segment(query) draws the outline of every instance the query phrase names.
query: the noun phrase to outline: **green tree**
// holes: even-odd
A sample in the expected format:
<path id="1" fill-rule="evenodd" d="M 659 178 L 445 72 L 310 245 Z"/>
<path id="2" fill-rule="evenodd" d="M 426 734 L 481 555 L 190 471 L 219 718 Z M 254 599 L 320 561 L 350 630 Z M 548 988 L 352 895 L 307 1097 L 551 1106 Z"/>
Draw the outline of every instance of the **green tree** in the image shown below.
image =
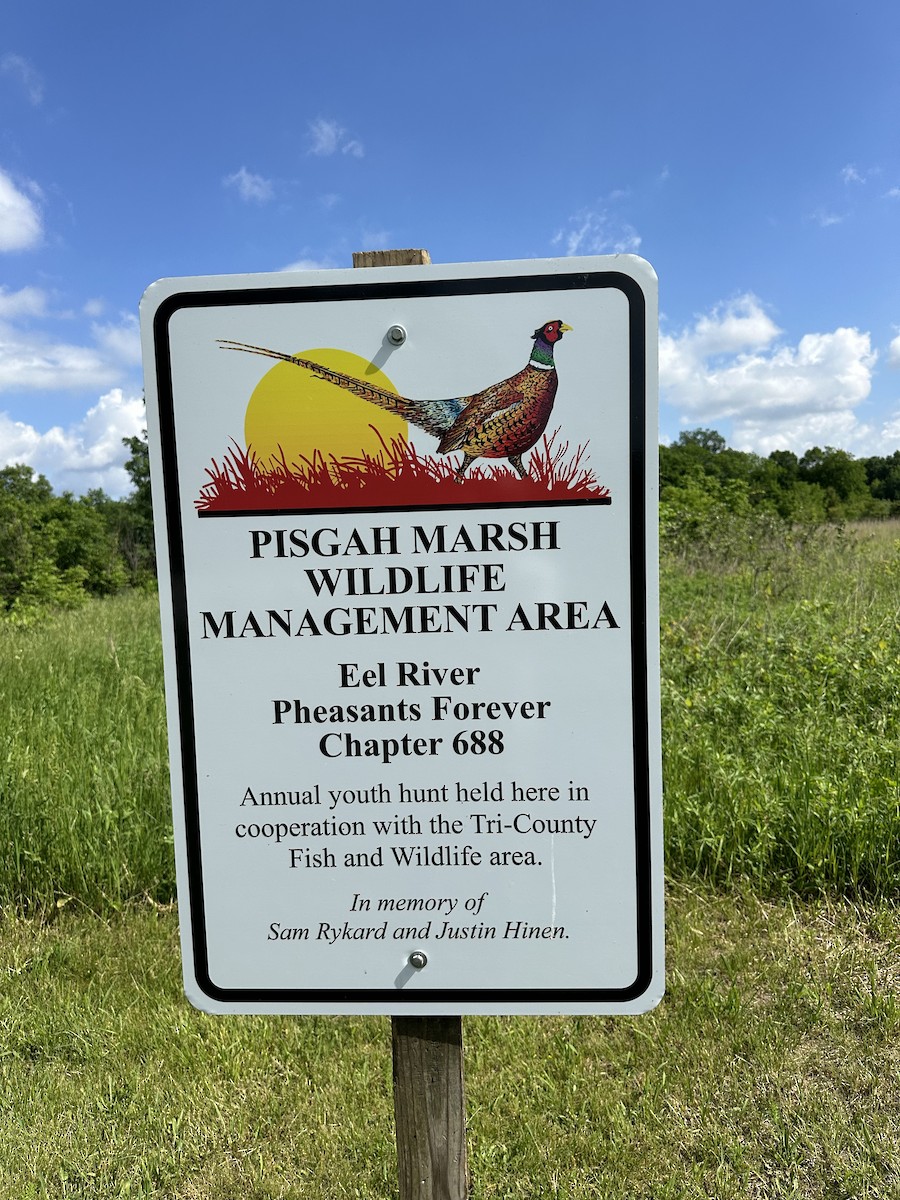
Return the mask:
<path id="1" fill-rule="evenodd" d="M 900 449 L 889 456 L 875 456 L 860 460 L 865 468 L 867 481 L 871 493 L 876 499 L 890 503 L 892 513 L 900 513 Z"/>
<path id="2" fill-rule="evenodd" d="M 695 477 L 699 474 L 719 476 L 718 464 L 713 459 L 725 449 L 725 439 L 717 431 L 704 429 L 681 432 L 675 444 L 659 446 L 659 464 L 661 493 L 669 486 L 682 486 L 689 477 Z"/>
<path id="3" fill-rule="evenodd" d="M 151 483 L 147 433 L 145 429 L 140 437 L 128 437 L 122 439 L 123 444 L 131 453 L 124 466 L 130 477 L 134 490 L 121 504 L 118 527 L 120 548 L 128 567 L 132 584 L 142 584 L 155 577 L 156 571 Z"/>
<path id="4" fill-rule="evenodd" d="M 865 515 L 872 498 L 869 488 L 864 464 L 846 451 L 827 446 L 823 449 L 813 446 L 800 458 L 798 466 L 798 477 L 812 483 L 817 484 L 826 492 L 828 516 L 853 518 Z"/>
<path id="5" fill-rule="evenodd" d="M 677 441 L 669 446 L 661 446 L 659 451 L 660 471 L 660 497 L 665 500 L 670 488 L 695 487 L 700 475 L 723 486 L 719 497 L 749 497 L 751 504 L 772 507 L 772 498 L 775 492 L 776 470 L 770 462 L 754 454 L 729 448 L 723 436 L 714 430 L 701 428 L 681 433 Z M 730 483 L 742 484 L 729 493 L 726 485 Z"/>
<path id="6" fill-rule="evenodd" d="M 26 465 L 16 464 L 0 469 L 0 612 L 57 603 L 72 604 L 87 598 L 83 586 L 87 574 L 82 565 L 74 561 L 61 565 L 58 560 L 60 533 L 59 521 L 71 499 L 55 500 L 50 482 Z"/>
<path id="7" fill-rule="evenodd" d="M 12 611 L 19 615 L 47 605 L 71 606 L 85 601 L 89 595 L 106 595 L 119 591 L 130 579 L 120 550 L 118 531 L 120 505 L 97 489 L 78 499 L 68 492 L 56 497 L 47 479 L 22 464 L 0 469 L 0 613 Z"/>

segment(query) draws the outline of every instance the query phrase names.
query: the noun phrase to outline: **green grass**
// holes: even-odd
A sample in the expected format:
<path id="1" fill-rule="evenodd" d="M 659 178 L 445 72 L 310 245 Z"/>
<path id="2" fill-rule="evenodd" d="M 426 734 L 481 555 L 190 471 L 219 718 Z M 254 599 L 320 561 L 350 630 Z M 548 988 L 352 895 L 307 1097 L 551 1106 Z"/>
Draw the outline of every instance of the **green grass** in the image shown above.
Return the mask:
<path id="1" fill-rule="evenodd" d="M 890 1200 L 900 1195 L 900 980 L 898 696 L 900 692 L 900 544 L 897 526 L 808 536 L 736 521 L 663 556 L 663 690 L 668 916 L 668 992 L 658 1010 L 639 1018 L 469 1019 L 465 1023 L 469 1142 L 474 1200 L 671 1200 L 803 1197 L 809 1200 Z M 189 1008 L 180 991 L 160 651 L 156 598 L 131 594 L 18 628 L 0 624 L 0 837 L 10 849 L 0 895 L 0 1200 L 306 1200 L 386 1200 L 396 1194 L 388 1022 L 380 1019 L 207 1017 Z"/>
<path id="2" fill-rule="evenodd" d="M 706 879 L 726 888 L 747 881 L 766 894 L 896 896 L 900 865 L 900 534 L 896 523 L 848 534 L 818 533 L 797 540 L 773 535 L 760 526 L 716 529 L 716 544 L 694 542 L 690 556 L 664 556 L 662 576 L 662 675 L 667 872 L 675 879 Z M 0 902 L 24 912 L 46 912 L 73 899 L 100 913 L 144 894 L 165 904 L 174 894 L 162 677 L 157 600 L 137 592 L 56 615 L 24 628 L 0 624 L 0 721 L 5 733 L 0 765 L 0 839 L 11 848 L 12 869 L 0 875 Z"/>
<path id="3" fill-rule="evenodd" d="M 896 907 L 823 901 L 789 906 L 761 900 L 750 891 L 726 896 L 677 886 L 669 898 L 669 994 L 657 1011 L 639 1018 L 466 1018 L 465 1025 L 469 1149 L 475 1200 L 741 1198 L 753 1197 L 888 1198 L 900 1195 L 900 1003 L 896 952 L 900 920 Z M 176 1200 L 383 1200 L 396 1195 L 389 1029 L 387 1019 L 208 1017 L 189 1008 L 181 995 L 175 913 L 146 906 L 102 920 L 65 910 L 53 923 L 7 919 L 0 930 L 0 1196 L 4 1200 L 106 1200 L 126 1196 Z"/>
<path id="4" fill-rule="evenodd" d="M 706 879 L 726 888 L 747 881 L 766 894 L 896 896 L 900 861 L 900 533 L 896 522 L 849 534 L 821 533 L 789 538 L 758 525 L 716 528 L 716 543 L 694 541 L 689 556 L 664 555 L 662 575 L 662 678 L 667 872 L 675 879 Z M 11 848 L 12 869 L 0 875 L 0 902 L 26 912 L 47 911 L 71 898 L 101 913 L 143 894 L 167 903 L 174 893 L 159 627 L 156 597 L 136 593 L 88 605 L 23 628 L 0 624 L 0 723 L 5 733 L 0 765 L 0 839 Z"/>
<path id="5" fill-rule="evenodd" d="M 701 549 L 689 559 L 664 560 L 662 634 L 664 759 L 667 871 L 679 878 L 705 878 L 725 887 L 746 880 L 765 893 L 896 896 L 900 872 L 900 531 L 895 524 L 849 535 L 822 532 L 803 541 L 742 543 L 730 559 L 721 546 L 709 557 Z"/>
<path id="6" fill-rule="evenodd" d="M 51 616 L 23 628 L 0 623 L 0 726 L 3 732 L 0 760 L 0 843 L 11 848 L 7 869 L 0 874 L 0 903 L 28 911 L 46 911 L 72 898 L 100 912 L 144 894 L 167 901 L 175 892 L 158 606 L 156 596 L 134 593 Z"/>

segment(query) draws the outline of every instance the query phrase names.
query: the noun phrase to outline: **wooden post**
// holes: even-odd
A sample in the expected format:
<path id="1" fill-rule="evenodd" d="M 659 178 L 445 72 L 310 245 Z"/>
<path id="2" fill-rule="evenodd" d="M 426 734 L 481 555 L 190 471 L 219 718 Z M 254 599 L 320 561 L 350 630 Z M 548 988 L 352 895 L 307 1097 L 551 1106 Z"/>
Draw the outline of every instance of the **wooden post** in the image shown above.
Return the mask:
<path id="1" fill-rule="evenodd" d="M 461 1017 L 431 1016 L 396 1016 L 392 1018 L 393 1083 L 399 1190 L 399 1200 L 465 1200 L 468 1191 Z M 431 261 L 429 253 L 422 249 L 353 252 L 353 267 L 428 265 Z"/>
<path id="2" fill-rule="evenodd" d="M 392 1017 L 393 1085 L 400 1200 L 465 1200 L 467 1193 L 467 1174 L 462 1043 L 462 1021 L 460 1017 Z"/>
<path id="3" fill-rule="evenodd" d="M 368 267 L 415 265 L 427 265 L 432 262 L 428 251 L 423 249 L 402 249 L 400 250 L 382 250 L 354 252 L 352 256 L 354 268 Z"/>

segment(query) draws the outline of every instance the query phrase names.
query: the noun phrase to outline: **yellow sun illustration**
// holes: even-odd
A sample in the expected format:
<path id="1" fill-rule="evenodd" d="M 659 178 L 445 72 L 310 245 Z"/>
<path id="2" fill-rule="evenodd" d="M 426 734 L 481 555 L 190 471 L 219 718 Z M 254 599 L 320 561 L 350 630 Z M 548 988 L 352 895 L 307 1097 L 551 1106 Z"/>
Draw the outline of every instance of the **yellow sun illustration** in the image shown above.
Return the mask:
<path id="1" fill-rule="evenodd" d="M 304 460 L 311 462 L 321 457 L 327 462 L 379 457 L 394 439 L 408 441 L 408 426 L 405 420 L 372 404 L 294 364 L 280 362 L 266 373 L 252 392 L 245 414 L 245 439 L 247 448 L 255 457 L 263 471 L 283 460 L 290 466 Z M 388 377 L 371 362 L 350 352 L 332 348 L 295 351 L 299 356 L 397 394 L 397 390 Z"/>

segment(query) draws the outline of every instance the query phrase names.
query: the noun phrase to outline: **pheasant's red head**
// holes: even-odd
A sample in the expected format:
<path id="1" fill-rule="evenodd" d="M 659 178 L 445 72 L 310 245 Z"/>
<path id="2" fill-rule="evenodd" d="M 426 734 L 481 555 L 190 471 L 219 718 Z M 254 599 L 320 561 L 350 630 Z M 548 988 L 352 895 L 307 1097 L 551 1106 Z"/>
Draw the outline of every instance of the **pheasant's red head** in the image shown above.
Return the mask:
<path id="1" fill-rule="evenodd" d="M 561 339 L 564 332 L 569 331 L 573 328 L 565 324 L 559 319 L 548 322 L 536 330 L 532 336 L 535 339 L 540 338 L 552 345 Z"/>

